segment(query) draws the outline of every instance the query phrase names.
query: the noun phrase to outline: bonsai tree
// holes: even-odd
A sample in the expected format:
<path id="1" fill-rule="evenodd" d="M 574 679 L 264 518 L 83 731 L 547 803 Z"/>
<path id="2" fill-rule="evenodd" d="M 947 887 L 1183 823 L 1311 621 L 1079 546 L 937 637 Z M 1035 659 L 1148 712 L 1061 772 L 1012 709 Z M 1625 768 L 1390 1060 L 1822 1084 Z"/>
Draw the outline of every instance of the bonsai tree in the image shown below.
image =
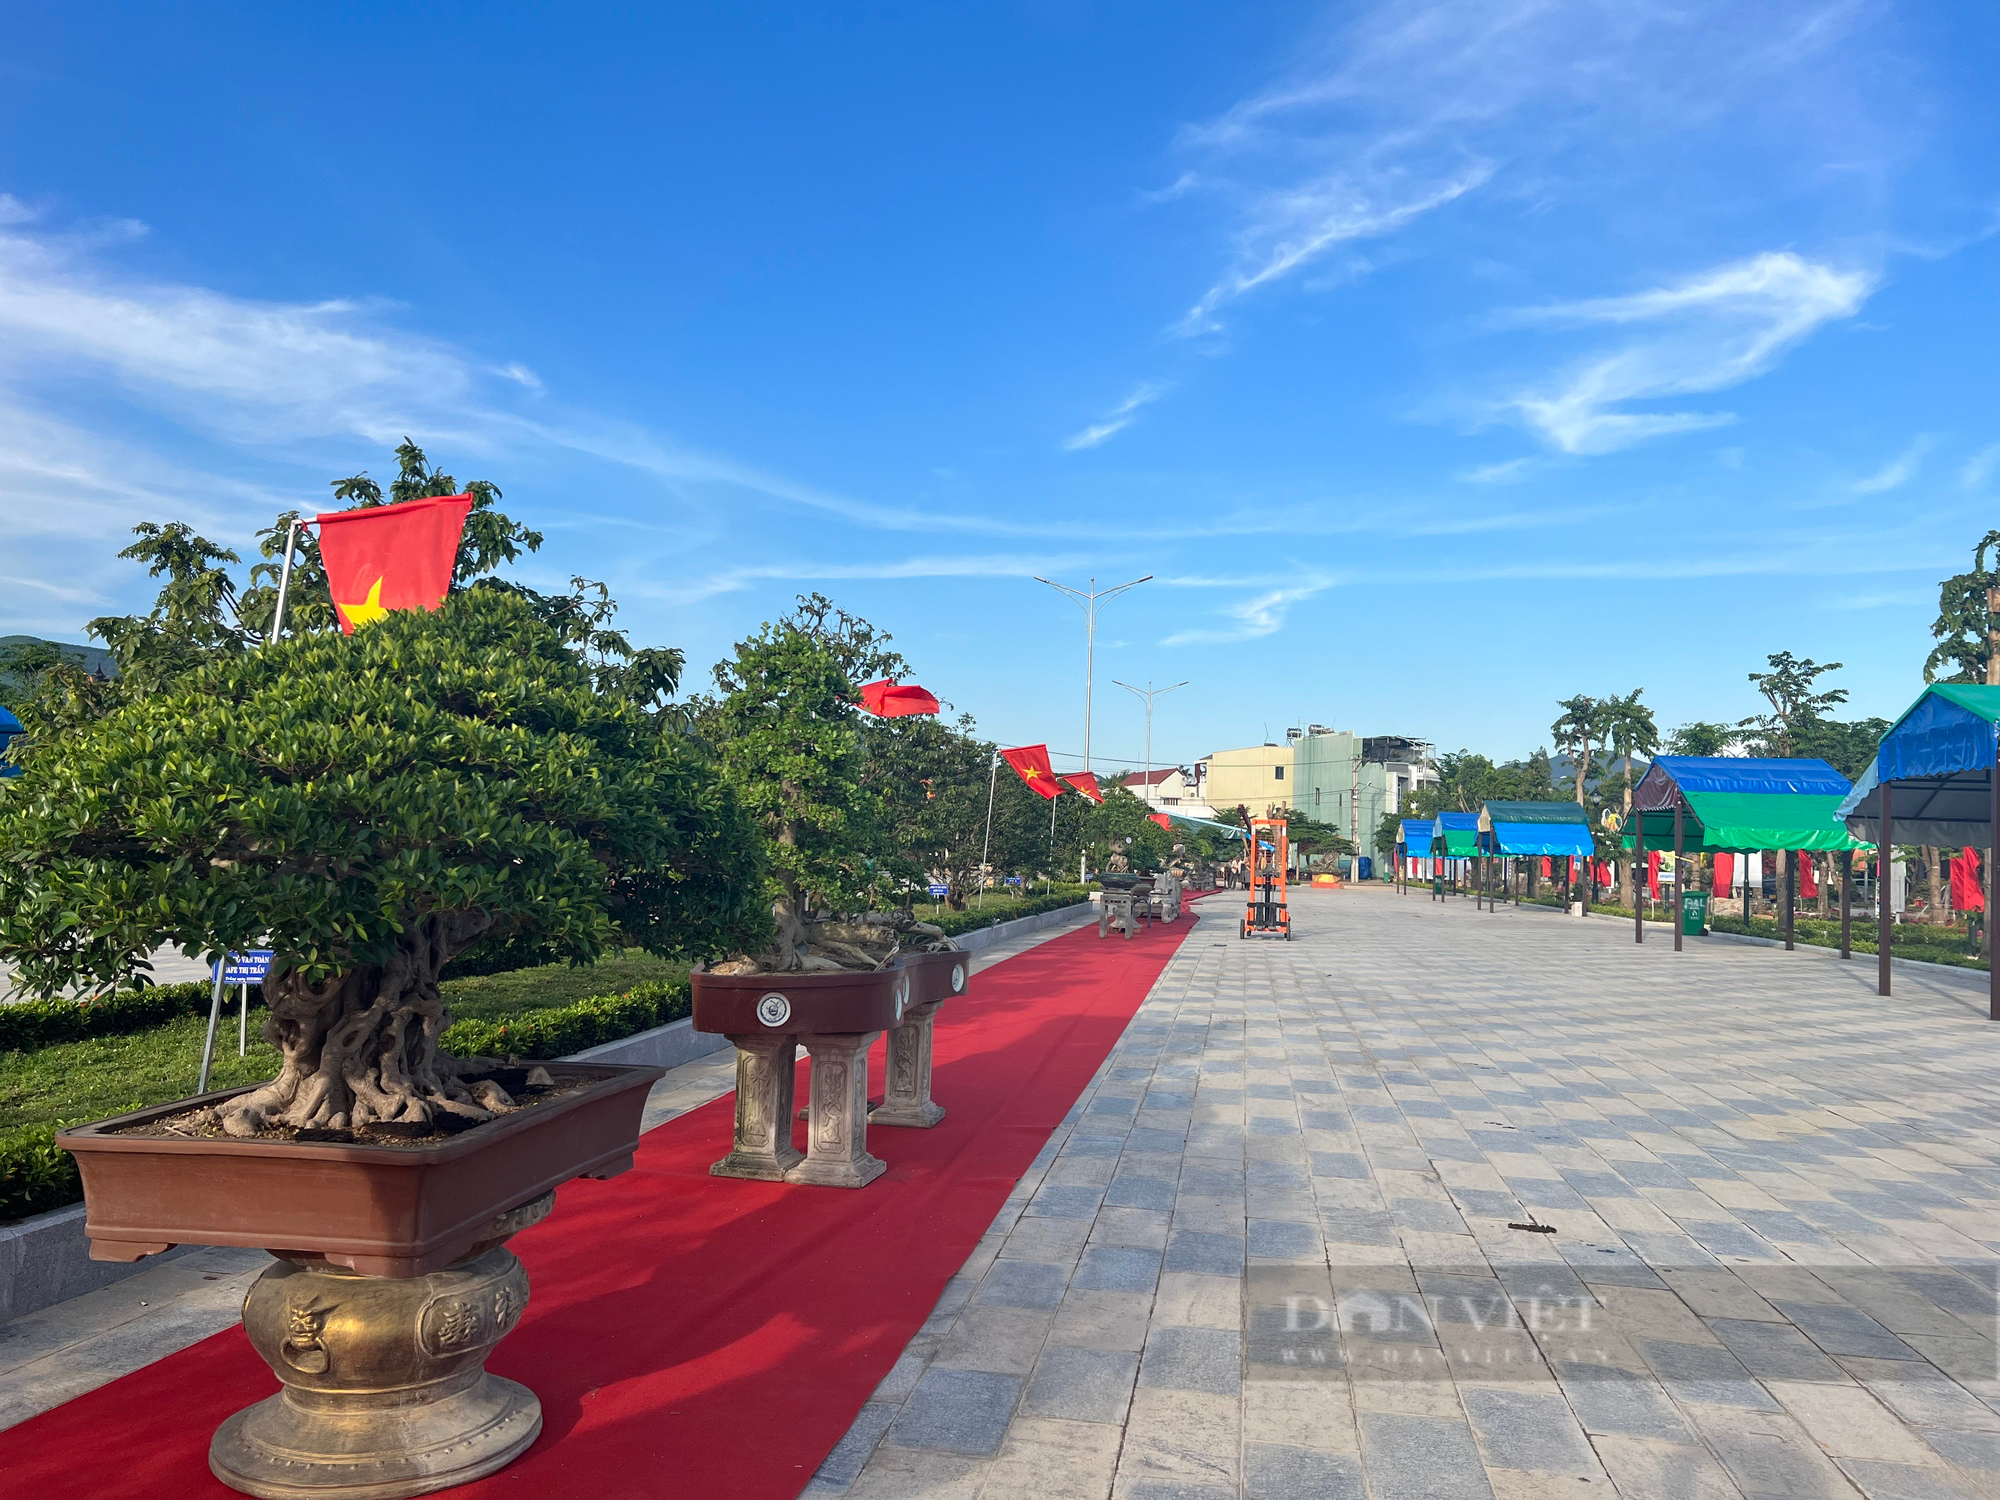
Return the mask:
<path id="1" fill-rule="evenodd" d="M 283 1054 L 279 1077 L 229 1103 L 219 1121 L 226 1131 L 484 1118 L 512 1103 L 491 1081 L 468 1087 L 475 1066 L 441 1052 L 440 968 L 479 941 L 526 936 L 580 963 L 618 942 L 700 956 L 757 941 L 769 925 L 754 897 L 764 880 L 755 834 L 729 787 L 688 739 L 624 694 L 598 691 L 589 661 L 522 598 L 498 589 L 452 594 L 437 613 L 398 612 L 350 637 L 317 631 L 212 663 L 38 751 L 0 803 L 0 953 L 28 986 L 51 994 L 84 979 L 107 985 L 143 972 L 145 953 L 167 942 L 210 953 L 258 945 L 274 948 L 265 1035 Z"/>

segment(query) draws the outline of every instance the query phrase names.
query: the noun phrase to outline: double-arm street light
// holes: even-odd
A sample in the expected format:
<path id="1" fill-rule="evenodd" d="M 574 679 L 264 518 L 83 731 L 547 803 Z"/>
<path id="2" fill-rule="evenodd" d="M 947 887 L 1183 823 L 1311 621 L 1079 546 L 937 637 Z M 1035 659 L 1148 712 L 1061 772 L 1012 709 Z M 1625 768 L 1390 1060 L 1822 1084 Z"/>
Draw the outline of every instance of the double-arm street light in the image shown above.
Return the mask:
<path id="1" fill-rule="evenodd" d="M 1186 680 L 1169 686 L 1155 689 L 1150 680 L 1144 689 L 1114 679 L 1114 683 L 1144 700 L 1146 717 L 1145 750 L 1146 761 L 1144 782 L 1145 798 L 1150 807 L 1154 799 L 1151 778 L 1151 735 L 1154 699 L 1189 684 Z"/>
<path id="2" fill-rule="evenodd" d="M 1091 771 L 1091 733 L 1095 621 L 1099 604 L 1143 582 L 1152 580 L 1152 574 L 1101 591 L 1096 588 L 1094 577 L 1089 580 L 1089 590 L 1079 590 L 1036 575 L 1035 580 L 1066 594 L 1084 610 L 1087 624 L 1086 693 L 1083 768 L 1086 772 Z"/>

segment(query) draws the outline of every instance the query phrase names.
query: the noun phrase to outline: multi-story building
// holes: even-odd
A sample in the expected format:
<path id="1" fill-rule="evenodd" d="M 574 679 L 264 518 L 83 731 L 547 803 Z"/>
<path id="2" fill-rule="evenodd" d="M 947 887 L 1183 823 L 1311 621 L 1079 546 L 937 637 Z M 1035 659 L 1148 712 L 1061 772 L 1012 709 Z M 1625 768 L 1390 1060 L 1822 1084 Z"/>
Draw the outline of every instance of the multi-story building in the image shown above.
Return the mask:
<path id="1" fill-rule="evenodd" d="M 1429 763 L 1434 753 L 1429 743 L 1396 736 L 1365 737 L 1315 724 L 1287 731 L 1293 754 L 1292 805 L 1302 814 L 1332 826 L 1352 840 L 1358 852 L 1372 857 L 1378 870 L 1393 851 L 1375 848 L 1376 832 L 1385 814 L 1401 812 L 1415 788 L 1438 780 Z"/>
<path id="2" fill-rule="evenodd" d="M 1241 806 L 1254 816 L 1268 816 L 1289 810 L 1293 806 L 1292 783 L 1294 753 L 1292 745 L 1265 745 L 1214 752 L 1197 763 L 1194 797 L 1224 815 Z"/>
<path id="3" fill-rule="evenodd" d="M 1150 773 L 1138 772 L 1128 774 L 1120 779 L 1120 784 L 1134 795 L 1154 806 L 1170 808 L 1198 817 L 1211 817 L 1213 812 L 1195 793 L 1194 786 L 1187 773 L 1180 766 L 1154 770 Z"/>

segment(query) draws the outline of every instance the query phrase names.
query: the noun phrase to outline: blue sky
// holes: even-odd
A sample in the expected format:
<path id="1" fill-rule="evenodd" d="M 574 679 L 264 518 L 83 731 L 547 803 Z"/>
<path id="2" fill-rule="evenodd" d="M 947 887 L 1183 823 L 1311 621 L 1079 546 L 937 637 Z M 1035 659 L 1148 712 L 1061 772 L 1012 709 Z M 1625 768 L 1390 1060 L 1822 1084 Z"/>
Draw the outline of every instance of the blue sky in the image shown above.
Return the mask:
<path id="1" fill-rule="evenodd" d="M 510 512 L 548 532 L 530 580 L 604 579 L 637 639 L 683 647 L 698 670 L 802 589 L 820 589 L 893 632 L 923 681 L 1004 739 L 1081 749 L 1082 616 L 1031 578 L 1156 578 L 1106 608 L 1098 646 L 1097 760 L 1141 757 L 1142 715 L 1112 680 L 1192 683 L 1159 703 L 1153 753 L 1163 763 L 1266 738 L 1303 719 L 1515 755 L 1546 741 L 1557 697 L 1643 688 L 1665 725 L 1750 712 L 1748 673 L 1776 649 L 1842 661 L 1856 711 L 1893 714 L 1917 692 L 1937 583 L 1999 519 L 2000 11 L 1988 4 L 1524 0 L 1318 6 L 1041 3 L 977 6 L 108 6 L 73 0 L 0 18 L 0 626 L 77 639 L 85 619 L 143 601 L 143 580 L 112 556 L 136 520 L 180 518 L 233 543 L 414 435 L 459 477 L 498 481 Z"/>

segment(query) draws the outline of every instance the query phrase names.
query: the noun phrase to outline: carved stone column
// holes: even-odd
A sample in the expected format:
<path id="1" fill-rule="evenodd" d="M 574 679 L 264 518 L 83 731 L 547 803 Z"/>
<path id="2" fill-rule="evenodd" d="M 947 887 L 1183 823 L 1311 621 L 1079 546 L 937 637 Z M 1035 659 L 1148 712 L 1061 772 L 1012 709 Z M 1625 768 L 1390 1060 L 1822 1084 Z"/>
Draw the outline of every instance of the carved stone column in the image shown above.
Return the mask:
<path id="1" fill-rule="evenodd" d="M 791 1140 L 796 1078 L 797 1037 L 768 1034 L 730 1036 L 737 1050 L 735 1133 L 732 1152 L 711 1166 L 712 1175 L 775 1181 L 783 1180 L 804 1158 Z"/>
<path id="2" fill-rule="evenodd" d="M 902 1024 L 888 1033 L 884 1102 L 870 1113 L 871 1124 L 913 1128 L 929 1128 L 944 1120 L 946 1111 L 931 1098 L 934 1020 L 941 1001 L 934 1001 L 915 1007 L 907 1013 Z"/>
<path id="3" fill-rule="evenodd" d="M 809 1035 L 802 1039 L 811 1060 L 807 1158 L 785 1174 L 787 1182 L 853 1188 L 860 1188 L 886 1171 L 886 1164 L 867 1151 L 868 1100 L 867 1052 L 880 1031 L 865 1033 Z"/>

